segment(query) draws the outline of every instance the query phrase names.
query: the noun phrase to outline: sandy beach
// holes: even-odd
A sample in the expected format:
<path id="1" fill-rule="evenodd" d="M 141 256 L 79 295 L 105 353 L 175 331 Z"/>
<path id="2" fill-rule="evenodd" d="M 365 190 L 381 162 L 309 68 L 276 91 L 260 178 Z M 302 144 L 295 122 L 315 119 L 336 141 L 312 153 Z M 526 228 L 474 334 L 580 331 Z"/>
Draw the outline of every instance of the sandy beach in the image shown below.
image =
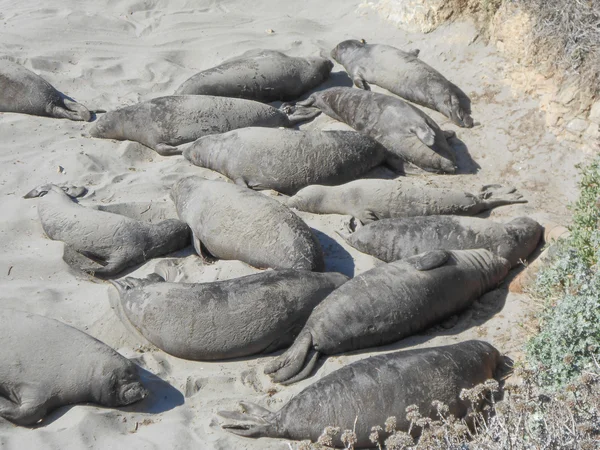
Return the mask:
<path id="1" fill-rule="evenodd" d="M 281 2 L 273 0 L 240 1 L 142 0 L 32 0 L 28 2 L 5 1 L 0 11 L 0 57 L 6 57 L 41 75 L 61 91 L 91 109 L 110 110 L 174 92 L 189 76 L 253 48 L 275 49 L 293 56 L 326 56 L 341 40 L 365 38 L 368 43 L 385 43 L 403 49 L 420 48 L 420 57 L 464 90 L 473 102 L 474 129 L 460 129 L 436 111 L 425 110 L 441 127 L 458 133 L 453 142 L 461 173 L 452 176 L 414 175 L 432 185 L 477 192 L 484 184 L 514 185 L 530 202 L 496 209 L 483 215 L 502 222 L 525 214 L 542 222 L 569 223 L 568 203 L 576 198 L 577 164 L 588 156 L 574 151 L 545 129 L 544 115 L 536 100 L 511 89 L 504 72 L 512 65 L 479 38 L 472 23 L 459 21 L 428 34 L 407 33 L 382 19 L 374 10 L 358 1 L 327 1 Z M 509 292 L 507 282 L 475 303 L 467 312 L 427 332 L 385 347 L 322 359 L 314 376 L 288 387 L 272 384 L 262 370 L 272 355 L 222 362 L 193 362 L 175 358 L 155 348 L 136 332 L 123 324 L 113 308 L 115 291 L 110 283 L 72 272 L 62 259 L 63 243 L 46 238 L 37 215 L 37 200 L 22 199 L 24 194 L 43 183 L 68 183 L 89 188 L 90 192 L 80 203 L 90 205 L 126 202 L 151 202 L 155 219 L 175 215 L 168 190 L 180 177 L 195 174 L 212 179 L 223 178 L 219 174 L 193 166 L 181 156 L 162 157 L 142 144 L 90 138 L 88 131 L 93 124 L 0 112 L 0 159 L 3 170 L 0 179 L 0 307 L 32 312 L 63 321 L 103 341 L 143 368 L 143 379 L 152 394 L 141 403 L 117 410 L 82 404 L 58 409 L 35 429 L 18 427 L 0 419 L 0 448 L 8 450 L 35 449 L 290 449 L 285 440 L 241 438 L 221 430 L 215 417 L 217 410 L 234 409 L 239 400 L 252 401 L 274 411 L 310 383 L 353 361 L 393 350 L 449 344 L 473 338 L 486 340 L 511 357 L 518 357 L 523 341 L 522 324 L 533 307 L 530 297 Z M 160 267 L 174 281 L 200 282 L 229 279 L 259 271 L 239 261 L 221 261 L 204 266 L 191 246 L 168 258 L 154 259 L 127 274 L 142 277 Z M 376 260 L 349 247 L 335 232 L 343 230 L 349 216 L 299 214 L 317 233 L 326 254 L 326 269 L 354 276 L 376 266 Z M 323 114 L 315 120 L 301 125 L 300 129 L 349 129 Z M 336 64 L 327 86 L 352 84 L 342 67 Z M 371 175 L 390 175 L 383 168 Z M 281 201 L 284 196 L 263 192 Z"/>

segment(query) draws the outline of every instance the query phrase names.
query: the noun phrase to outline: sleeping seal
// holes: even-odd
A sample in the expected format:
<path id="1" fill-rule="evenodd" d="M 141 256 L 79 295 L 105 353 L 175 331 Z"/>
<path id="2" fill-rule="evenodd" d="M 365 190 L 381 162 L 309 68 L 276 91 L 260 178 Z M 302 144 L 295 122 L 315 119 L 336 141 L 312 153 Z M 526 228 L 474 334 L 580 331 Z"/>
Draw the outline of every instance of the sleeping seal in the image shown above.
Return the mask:
<path id="1" fill-rule="evenodd" d="M 326 427 L 338 427 L 342 430 L 355 430 L 357 441 L 352 448 L 375 448 L 370 438 L 373 425 L 383 427 L 389 417 L 395 416 L 397 431 L 409 432 L 410 423 L 406 418 L 407 406 L 416 405 L 423 416 L 439 421 L 437 410 L 431 403 L 437 400 L 448 406 L 448 413 L 459 419 L 465 418 L 471 406 L 471 401 L 460 399 L 462 389 L 469 389 L 501 375 L 505 364 L 499 352 L 491 345 L 482 341 L 471 340 L 452 345 L 396 352 L 374 356 L 357 361 L 329 374 L 303 390 L 289 401 L 278 412 L 272 412 L 260 406 L 250 403 L 239 404 L 246 413 L 223 411 L 217 413 L 222 417 L 221 426 L 229 432 L 248 437 L 267 437 L 317 441 Z M 389 434 L 382 429 L 379 433 L 380 449 Z M 345 448 L 338 435 L 333 443 L 334 447 Z M 420 428 L 413 427 L 410 434 L 420 435 Z"/>
<path id="2" fill-rule="evenodd" d="M 370 90 L 368 83 L 375 84 L 407 100 L 440 112 L 459 126 L 469 128 L 473 127 L 473 120 L 470 116 L 471 112 L 470 101 L 463 91 L 430 66 L 418 58 L 419 50 L 405 52 L 391 46 L 378 44 L 370 45 L 364 41 L 352 40 L 346 40 L 337 45 L 331 52 L 332 58 L 342 65 L 351 76 L 356 86 L 362 89 Z"/>
<path id="3" fill-rule="evenodd" d="M 434 215 L 473 215 L 500 206 L 528 202 L 513 188 L 506 188 L 499 185 L 482 186 L 480 193 L 476 195 L 457 190 L 429 187 L 412 179 L 383 180 L 379 179 L 362 179 L 334 187 L 315 185 L 304 188 L 288 200 L 288 206 L 303 211 L 319 214 L 340 214 L 351 215 L 363 224 L 377 220 L 391 218 Z"/>
<path id="4" fill-rule="evenodd" d="M 382 162 L 386 159 L 386 151 L 379 143 L 365 135 L 354 131 L 339 131 L 272 129 L 253 127 L 236 130 L 226 133 L 202 137 L 186 147 L 183 153 L 185 157 L 194 164 L 214 170 L 230 178 L 237 184 L 255 189 L 272 189 L 285 194 L 292 195 L 300 189 L 312 184 L 336 185 L 354 180 Z"/>
<path id="5" fill-rule="evenodd" d="M 147 391 L 140 381 L 136 366 L 111 348 L 85 333 L 58 321 L 34 314 L 6 309 L 1 309 L 0 314 L 0 350 L 3 362 L 0 366 L 0 416 L 16 424 L 26 426 L 34 425 L 52 410 L 66 405 L 91 402 L 110 407 L 123 406 L 136 402 L 146 397 Z"/>
<path id="6" fill-rule="evenodd" d="M 513 267 L 528 257 L 537 247 L 542 235 L 543 227 L 536 221 L 527 217 L 520 217 L 504 224 L 481 218 L 433 215 L 379 220 L 361 228 L 349 235 L 342 235 L 348 244 L 360 251 L 376 257 L 386 262 L 390 262 L 409 257 L 423 252 L 437 249 L 452 250 L 462 250 L 484 248 L 508 260 Z"/>
<path id="7" fill-rule="evenodd" d="M 184 178 L 175 184 L 171 192 L 180 218 L 190 226 L 193 234 L 193 243 L 197 253 L 201 256 L 207 252 L 217 258 L 224 259 L 239 260 L 258 268 L 293 269 L 322 271 L 324 267 L 323 253 L 319 242 L 308 226 L 288 208 L 277 201 L 250 189 L 221 181 L 213 181 L 194 176 Z"/>
<path id="8" fill-rule="evenodd" d="M 314 309 L 305 326 L 289 349 L 266 366 L 264 371 L 276 382 L 292 383 L 306 378 L 311 372 L 320 354 L 329 355 L 387 344 L 422 331 L 469 307 L 479 297 L 499 284 L 510 271 L 510 263 L 485 249 L 448 251 L 442 250 L 431 251 L 402 260 L 378 266 L 352 279 L 333 292 Z"/>
<path id="9" fill-rule="evenodd" d="M 67 98 L 56 90 L 53 86 L 41 77 L 22 66 L 6 59 L 0 59 L 0 112 L 8 112 L 68 119 L 76 121 L 90 121 L 91 113 L 86 107 Z"/>
<path id="10" fill-rule="evenodd" d="M 112 282 L 120 294 L 120 308 L 124 313 L 122 318 L 131 322 L 148 340 L 167 353 L 181 358 L 193 360 L 215 360 L 240 357 L 261 353 L 268 353 L 290 345 L 305 323 L 313 308 L 330 293 L 349 279 L 340 273 L 319 273 L 295 270 L 275 270 L 246 276 L 230 280 L 196 284 L 192 283 L 167 283 L 156 274 L 145 280 L 127 278 Z"/>
<path id="11" fill-rule="evenodd" d="M 85 192 L 75 190 L 83 188 L 64 187 L 48 184 L 30 191 L 24 198 L 42 197 L 38 205 L 38 212 L 43 229 L 49 238 L 65 242 L 65 261 L 76 268 L 103 277 L 112 276 L 127 268 L 157 256 L 162 256 L 186 247 L 189 243 L 190 232 L 186 224 L 176 219 L 170 219 L 154 224 L 132 219 L 121 215 L 85 207 L 73 201 L 73 197 L 82 196 Z M 78 266 L 83 259 L 72 258 L 73 251 L 99 264 L 92 267 Z"/>
<path id="12" fill-rule="evenodd" d="M 356 130 L 368 135 L 379 142 L 390 152 L 422 169 L 433 172 L 452 173 L 456 171 L 454 151 L 448 143 L 447 138 L 455 136 L 454 132 L 441 130 L 434 120 L 415 107 L 398 98 L 383 94 L 345 87 L 335 87 L 311 94 L 305 101 L 297 102 L 295 106 L 283 105 L 284 110 L 292 112 L 296 115 L 305 115 L 306 109 L 295 109 L 298 105 L 302 108 L 311 107 L 316 108 L 331 117 L 347 124 Z"/>
<path id="13" fill-rule="evenodd" d="M 329 77 L 333 64 L 329 59 L 318 57 L 290 57 L 278 51 L 268 50 L 250 50 L 237 57 L 230 59 L 215 67 L 198 73 L 187 80 L 176 91 L 175 95 L 208 95 L 241 98 L 263 102 L 267 102 L 293 100 L 324 82 Z"/>
<path id="14" fill-rule="evenodd" d="M 235 129 L 252 126 L 269 127 L 289 127 L 298 122 L 309 118 L 319 113 L 299 109 L 289 116 L 280 110 L 269 105 L 249 100 L 202 95 L 185 95 L 161 97 L 109 112 L 99 119 L 90 131 L 91 136 L 99 138 L 136 141 L 155 150 L 159 154 L 165 156 L 182 154 L 182 150 L 175 147 L 193 141 L 205 135 L 221 133 Z"/>

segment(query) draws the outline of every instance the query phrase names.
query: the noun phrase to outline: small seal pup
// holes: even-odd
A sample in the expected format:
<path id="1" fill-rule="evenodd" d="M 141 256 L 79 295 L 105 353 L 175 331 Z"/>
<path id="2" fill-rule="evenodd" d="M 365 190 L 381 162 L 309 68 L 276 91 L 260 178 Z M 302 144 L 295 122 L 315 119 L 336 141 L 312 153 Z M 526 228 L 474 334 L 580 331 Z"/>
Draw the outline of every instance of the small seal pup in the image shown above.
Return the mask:
<path id="1" fill-rule="evenodd" d="M 306 100 L 297 102 L 295 106 L 284 104 L 283 109 L 297 115 L 306 115 L 306 109 L 295 110 L 298 105 L 302 108 L 311 107 L 316 108 L 332 118 L 347 124 L 356 130 L 366 134 L 379 142 L 390 152 L 424 170 L 442 173 L 455 173 L 456 169 L 454 151 L 446 140 L 456 134 L 451 131 L 442 131 L 435 121 L 415 107 L 398 98 L 383 94 L 345 87 L 333 87 L 310 95 Z"/>
<path id="2" fill-rule="evenodd" d="M 482 295 L 497 286 L 506 276 L 510 269 L 510 262 L 483 249 L 450 251 L 440 250 L 427 252 L 402 260 L 378 266 L 353 278 L 332 293 L 314 309 L 305 326 L 289 349 L 265 366 L 265 373 L 270 375 L 274 382 L 289 384 L 303 379 L 309 376 L 320 354 L 330 355 L 388 344 L 424 330 L 467 308 Z"/>
<path id="3" fill-rule="evenodd" d="M 504 359 L 493 346 L 483 341 L 472 340 L 451 345 L 396 352 L 374 356 L 354 362 L 325 376 L 303 390 L 289 401 L 278 412 L 272 412 L 260 406 L 245 402 L 240 404 L 245 413 L 230 411 L 220 411 L 222 429 L 245 437 L 267 437 L 317 441 L 326 427 L 338 427 L 342 430 L 353 430 L 358 438 L 353 448 L 375 448 L 371 437 L 373 425 L 383 427 L 387 419 L 392 416 L 396 417 L 397 430 L 419 435 L 420 427 L 410 427 L 410 422 L 406 418 L 407 407 L 416 404 L 422 416 L 438 420 L 437 410 L 431 403 L 437 400 L 449 407 L 448 413 L 459 419 L 465 418 L 471 407 L 470 400 L 460 398 L 462 389 L 469 389 L 501 375 L 504 369 Z M 389 434 L 380 428 L 378 441 L 381 446 Z M 335 447 L 346 448 L 338 435 L 333 443 Z"/>
<path id="4" fill-rule="evenodd" d="M 477 195 L 457 190 L 430 187 L 413 179 L 382 180 L 378 179 L 361 179 L 334 187 L 315 185 L 306 187 L 288 199 L 287 205 L 298 210 L 319 214 L 335 214 L 350 215 L 363 224 L 382 219 L 403 217 L 437 215 L 473 215 L 500 206 L 528 202 L 513 188 L 503 187 L 499 185 L 485 185 Z"/>
<path id="5" fill-rule="evenodd" d="M 386 262 L 391 262 L 435 249 L 460 250 L 484 248 L 508 260 L 513 267 L 525 259 L 536 249 L 543 233 L 543 227 L 536 221 L 527 217 L 520 217 L 504 224 L 485 219 L 469 217 L 433 215 L 379 220 L 369 224 L 348 235 L 340 233 L 347 243 L 361 252 L 369 254 Z"/>
<path id="6" fill-rule="evenodd" d="M 0 366 L 0 416 L 18 425 L 27 426 L 35 425 L 52 410 L 66 405 L 91 402 L 110 407 L 125 406 L 143 399 L 148 393 L 141 382 L 135 365 L 108 346 L 85 333 L 56 320 L 33 314 L 3 308 L 0 312 L 0 350 L 3 362 Z"/>
<path id="7" fill-rule="evenodd" d="M 306 120 L 317 115 L 319 111 L 296 110 L 288 116 L 282 111 L 272 106 L 250 100 L 202 95 L 162 96 L 161 97 L 109 112 L 101 117 L 90 131 L 91 136 L 99 138 L 136 141 L 154 150 L 162 156 L 178 155 L 183 152 L 175 146 L 193 141 L 205 135 L 222 133 L 235 129 L 252 126 L 271 127 L 289 127 L 300 121 Z"/>
<path id="8" fill-rule="evenodd" d="M 171 191 L 180 219 L 187 223 L 192 230 L 194 247 L 200 256 L 208 254 L 221 259 L 239 260 L 258 268 L 291 269 L 322 271 L 324 267 L 323 253 L 319 242 L 306 223 L 288 208 L 277 201 L 247 188 L 221 181 L 213 181 L 193 176 L 183 178 L 175 184 Z"/>
<path id="9" fill-rule="evenodd" d="M 302 188 L 312 184 L 335 185 L 354 180 L 386 160 L 387 152 L 378 142 L 363 134 L 353 131 L 343 131 L 299 130 L 251 127 L 203 137 L 190 144 L 186 145 L 183 154 L 193 164 L 214 170 L 233 180 L 236 184 L 254 189 L 272 189 L 285 194 L 292 195 Z"/>
<path id="10" fill-rule="evenodd" d="M 290 57 L 279 51 L 267 50 L 250 50 L 239 56 L 230 59 L 217 66 L 198 73 L 187 80 L 176 90 L 175 95 L 208 95 L 241 98 L 263 102 L 284 101 L 293 100 L 324 82 L 329 77 L 333 64 L 330 60 L 320 57 Z"/>
<path id="11" fill-rule="evenodd" d="M 157 273 L 146 279 L 127 278 L 110 282 L 116 287 L 120 297 L 121 318 L 130 322 L 145 338 L 164 351 L 177 357 L 192 360 L 218 360 L 271 352 L 290 345 L 304 325 L 313 308 L 330 293 L 349 279 L 344 275 L 332 272 L 322 273 L 289 269 L 283 270 L 267 271 L 230 280 L 205 283 L 166 283 Z"/>
<path id="12" fill-rule="evenodd" d="M 98 267 L 79 266 L 74 268 L 105 277 L 112 276 L 127 268 L 157 256 L 161 256 L 189 246 L 190 232 L 186 224 L 176 219 L 170 219 L 154 224 L 132 219 L 121 215 L 85 207 L 75 202 L 73 198 L 84 195 L 86 191 L 82 188 L 64 187 L 48 184 L 30 191 L 24 198 L 41 197 L 38 206 L 38 212 L 43 229 L 49 238 L 65 242 L 65 262 L 70 263 L 70 252 L 74 251 L 98 263 Z M 80 264 L 76 259 L 74 264 Z"/>
<path id="13" fill-rule="evenodd" d="M 0 112 L 8 112 L 68 119 L 75 121 L 90 121 L 92 116 L 90 112 L 86 107 L 67 98 L 60 93 L 49 83 L 38 75 L 18 64 L 6 59 L 0 59 Z"/>
<path id="14" fill-rule="evenodd" d="M 449 118 L 458 126 L 469 128 L 473 127 L 473 120 L 470 115 L 471 111 L 470 101 L 466 94 L 437 71 L 418 58 L 419 50 L 405 52 L 391 46 L 378 44 L 371 45 L 362 40 L 346 40 L 337 45 L 331 52 L 332 58 L 342 65 L 351 76 L 356 86 L 362 89 L 370 90 L 368 83 L 375 84 L 409 101 L 437 111 Z"/>

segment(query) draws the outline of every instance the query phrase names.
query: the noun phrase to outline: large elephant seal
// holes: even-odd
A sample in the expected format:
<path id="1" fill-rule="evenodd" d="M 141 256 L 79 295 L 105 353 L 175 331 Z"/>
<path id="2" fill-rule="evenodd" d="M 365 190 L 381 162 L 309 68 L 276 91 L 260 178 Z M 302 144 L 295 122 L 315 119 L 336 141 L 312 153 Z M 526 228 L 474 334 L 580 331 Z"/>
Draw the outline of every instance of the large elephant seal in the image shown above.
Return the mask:
<path id="1" fill-rule="evenodd" d="M 386 159 L 386 151 L 379 143 L 365 135 L 352 131 L 339 131 L 272 129 L 253 127 L 231 131 L 227 133 L 202 137 L 184 149 L 183 155 L 194 164 L 214 170 L 230 178 L 237 184 L 255 189 L 272 189 L 285 194 L 292 195 L 300 189 L 312 184 L 335 185 L 354 180 L 381 163 Z"/>
<path id="2" fill-rule="evenodd" d="M 329 77 L 333 64 L 329 59 L 318 57 L 290 57 L 278 51 L 268 50 L 251 50 L 239 56 L 228 60 L 217 66 L 198 73 L 187 80 L 176 91 L 175 95 L 208 95 L 241 98 L 263 102 L 283 101 L 296 99 L 306 92 L 316 87 L 322 83 Z"/>
<path id="3" fill-rule="evenodd" d="M 431 403 L 437 400 L 448 406 L 448 413 L 459 419 L 465 418 L 471 406 L 471 401 L 460 399 L 462 389 L 470 389 L 500 375 L 504 368 L 503 358 L 493 346 L 485 342 L 472 340 L 452 345 L 383 354 L 357 361 L 331 373 L 306 388 L 290 400 L 276 413 L 251 403 L 240 403 L 245 413 L 222 411 L 218 413 L 223 419 L 220 425 L 227 431 L 246 437 L 267 437 L 316 441 L 326 427 L 338 427 L 342 430 L 355 430 L 357 441 L 352 448 L 375 448 L 370 436 L 373 425 L 383 427 L 389 417 L 395 416 L 397 430 L 408 432 L 410 423 L 406 418 L 407 406 L 416 405 L 423 416 L 439 421 L 437 410 Z M 338 435 L 333 443 L 335 447 L 345 448 Z M 389 436 L 385 431 L 380 430 L 380 445 Z M 419 435 L 421 430 L 417 427 L 413 427 L 410 434 Z"/>
<path id="4" fill-rule="evenodd" d="M 469 128 L 473 126 L 473 120 L 470 116 L 471 112 L 470 101 L 463 91 L 430 66 L 418 58 L 419 50 L 405 52 L 391 46 L 378 44 L 370 45 L 364 41 L 352 40 L 346 40 L 337 45 L 331 52 L 332 58 L 342 65 L 351 76 L 356 86 L 362 89 L 370 90 L 368 83 L 375 84 L 409 101 L 435 110 L 443 114 L 459 126 Z"/>
<path id="5" fill-rule="evenodd" d="M 182 150 L 175 147 L 193 141 L 205 135 L 222 133 L 235 129 L 252 126 L 269 127 L 287 127 L 313 116 L 319 112 L 308 113 L 304 110 L 298 110 L 289 116 L 282 111 L 272 106 L 249 100 L 211 96 L 186 95 L 161 97 L 109 112 L 99 119 L 90 132 L 93 137 L 111 139 L 136 141 L 155 150 L 159 154 L 165 156 L 181 154 Z"/>
<path id="6" fill-rule="evenodd" d="M 383 94 L 345 87 L 335 87 L 311 94 L 306 100 L 299 102 L 294 106 L 284 105 L 284 109 L 298 115 L 303 115 L 307 110 L 295 110 L 297 106 L 316 108 L 331 117 L 347 124 L 356 130 L 366 134 L 378 141 L 389 151 L 406 161 L 428 171 L 448 173 L 456 172 L 454 151 L 448 143 L 447 138 L 454 136 L 454 132 L 441 130 L 434 120 L 415 107 L 398 98 Z"/>
<path id="7" fill-rule="evenodd" d="M 507 188 L 497 185 L 489 185 L 481 187 L 481 192 L 476 195 L 457 190 L 430 187 L 413 179 L 384 180 L 376 179 L 363 179 L 332 187 L 316 185 L 306 187 L 288 200 L 288 206 L 304 211 L 319 214 L 338 214 L 351 215 L 362 223 L 367 223 L 381 219 L 416 216 L 439 215 L 473 215 L 500 206 L 528 202 L 513 188 Z"/>
<path id="8" fill-rule="evenodd" d="M 186 177 L 176 183 L 171 192 L 180 218 L 190 226 L 193 234 L 193 243 L 198 254 L 202 256 L 207 251 L 210 255 L 221 259 L 240 260 L 258 268 L 293 269 L 322 271 L 324 267 L 323 253 L 319 242 L 308 226 L 288 208 L 277 201 L 255 191 L 226 182 L 208 180 L 198 177 Z"/>
<path id="9" fill-rule="evenodd" d="M 136 366 L 111 348 L 87 334 L 56 320 L 34 314 L 6 309 L 0 310 L 0 355 L 3 361 L 0 365 L 0 416 L 18 425 L 34 425 L 52 410 L 66 405 L 91 402 L 111 407 L 128 405 L 144 398 L 148 394 L 140 381 Z"/>
<path id="10" fill-rule="evenodd" d="M 143 280 L 128 278 L 112 282 L 120 293 L 120 308 L 126 317 L 145 338 L 167 353 L 181 358 L 193 360 L 218 360 L 271 352 L 290 345 L 304 325 L 313 308 L 330 293 L 349 279 L 340 273 L 319 273 L 295 270 L 278 270 L 264 272 L 230 280 L 199 284 L 189 283 L 167 283 L 155 274 L 151 278 Z"/>
<path id="11" fill-rule="evenodd" d="M 311 372 L 320 354 L 329 355 L 387 344 L 419 332 L 465 309 L 483 294 L 497 286 L 505 277 L 510 269 L 510 263 L 485 249 L 452 251 L 438 250 L 424 253 L 402 260 L 376 267 L 352 279 L 333 292 L 314 309 L 305 326 L 289 349 L 266 366 L 265 371 L 276 382 L 292 383 L 306 378 Z"/>
<path id="12" fill-rule="evenodd" d="M 543 233 L 543 227 L 536 221 L 527 217 L 520 217 L 504 224 L 481 218 L 450 216 L 423 216 L 380 220 L 360 228 L 350 235 L 341 234 L 351 246 L 362 252 L 376 257 L 386 262 L 391 262 L 431 250 L 441 249 L 448 250 L 462 250 L 484 248 L 506 259 L 514 266 L 523 261 L 536 249 Z"/>
<path id="13" fill-rule="evenodd" d="M 6 59 L 0 59 L 0 112 L 8 112 L 68 119 L 76 121 L 90 121 L 91 113 L 86 107 L 67 98 L 59 92 L 49 83 L 38 75 L 18 64 Z"/>
<path id="14" fill-rule="evenodd" d="M 71 253 L 75 252 L 98 264 L 75 267 L 81 270 L 105 277 L 114 275 L 127 268 L 157 256 L 161 256 L 186 247 L 190 240 L 190 231 L 186 224 L 176 219 L 170 219 L 154 224 L 132 219 L 121 215 L 85 207 L 72 200 L 81 192 L 74 193 L 72 187 L 61 188 L 55 185 L 44 185 L 29 192 L 24 198 L 42 197 L 38 205 L 38 212 L 43 229 L 49 238 L 65 242 L 65 261 L 71 265 L 81 264 L 82 259 L 73 258 Z"/>

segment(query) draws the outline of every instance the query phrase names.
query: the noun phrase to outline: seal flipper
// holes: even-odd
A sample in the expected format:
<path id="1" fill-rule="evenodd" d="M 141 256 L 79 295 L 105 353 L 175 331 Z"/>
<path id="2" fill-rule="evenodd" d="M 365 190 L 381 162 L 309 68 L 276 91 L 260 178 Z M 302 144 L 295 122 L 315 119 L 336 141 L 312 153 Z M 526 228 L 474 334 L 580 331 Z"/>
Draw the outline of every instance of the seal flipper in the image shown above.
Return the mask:
<path id="1" fill-rule="evenodd" d="M 297 382 L 309 375 L 303 369 L 309 352 L 312 346 L 312 334 L 305 328 L 297 338 L 292 346 L 285 352 L 274 360 L 267 364 L 263 372 L 269 375 L 274 382 L 280 383 L 292 379 Z M 308 362 L 311 370 L 319 356 L 318 351 L 315 359 L 314 355 Z M 297 378 L 301 375 L 305 375 L 301 378 Z"/>
<path id="2" fill-rule="evenodd" d="M 280 437 L 277 431 L 275 415 L 274 413 L 253 403 L 245 402 L 240 402 L 240 406 L 246 411 L 245 413 L 234 411 L 218 411 L 217 415 L 226 420 L 220 424 L 222 428 L 232 433 L 243 436 L 250 437 Z"/>
<path id="3" fill-rule="evenodd" d="M 84 106 L 67 98 L 63 98 L 64 107 L 57 105 L 53 107 L 51 113 L 53 117 L 60 118 L 64 118 L 69 119 L 75 121 L 84 121 L 88 122 L 91 120 L 92 116 L 91 112 Z"/>
<path id="4" fill-rule="evenodd" d="M 358 72 L 354 74 L 353 78 L 353 82 L 355 86 L 366 91 L 370 91 L 371 89 L 369 85 L 366 81 L 363 76 L 360 72 Z"/>
<path id="5" fill-rule="evenodd" d="M 443 250 L 434 250 L 410 257 L 405 259 L 405 261 L 413 266 L 416 270 L 421 271 L 426 271 L 434 269 L 443 265 L 446 263 L 450 256 L 450 252 Z"/>
<path id="6" fill-rule="evenodd" d="M 413 131 L 421 142 L 426 145 L 432 147 L 435 143 L 435 131 L 430 127 L 426 124 L 416 127 Z"/>
<path id="7" fill-rule="evenodd" d="M 163 156 L 167 156 L 180 155 L 183 153 L 184 149 L 162 143 L 158 143 L 153 148 L 159 155 Z"/>
<path id="8" fill-rule="evenodd" d="M 33 402 L 25 400 L 18 402 L 11 401 L 3 396 L 0 396 L 0 416 L 16 424 L 23 426 L 30 426 L 35 424 L 46 415 L 46 408 L 42 406 L 44 402 Z"/>
<path id="9" fill-rule="evenodd" d="M 501 185 L 486 185 L 482 187 L 478 196 L 481 202 L 482 208 L 479 212 L 495 208 L 495 207 L 528 202 L 514 187 L 504 187 Z"/>
<path id="10" fill-rule="evenodd" d="M 206 248 L 202 243 L 200 239 L 192 232 L 192 242 L 195 250 L 198 255 L 205 264 L 209 264 L 213 263 L 216 259 Z"/>
<path id="11" fill-rule="evenodd" d="M 289 109 L 286 113 L 288 120 L 291 125 L 310 120 L 316 117 L 321 114 L 321 110 L 311 107 L 298 106 L 299 104 L 298 102 L 293 108 Z"/>

